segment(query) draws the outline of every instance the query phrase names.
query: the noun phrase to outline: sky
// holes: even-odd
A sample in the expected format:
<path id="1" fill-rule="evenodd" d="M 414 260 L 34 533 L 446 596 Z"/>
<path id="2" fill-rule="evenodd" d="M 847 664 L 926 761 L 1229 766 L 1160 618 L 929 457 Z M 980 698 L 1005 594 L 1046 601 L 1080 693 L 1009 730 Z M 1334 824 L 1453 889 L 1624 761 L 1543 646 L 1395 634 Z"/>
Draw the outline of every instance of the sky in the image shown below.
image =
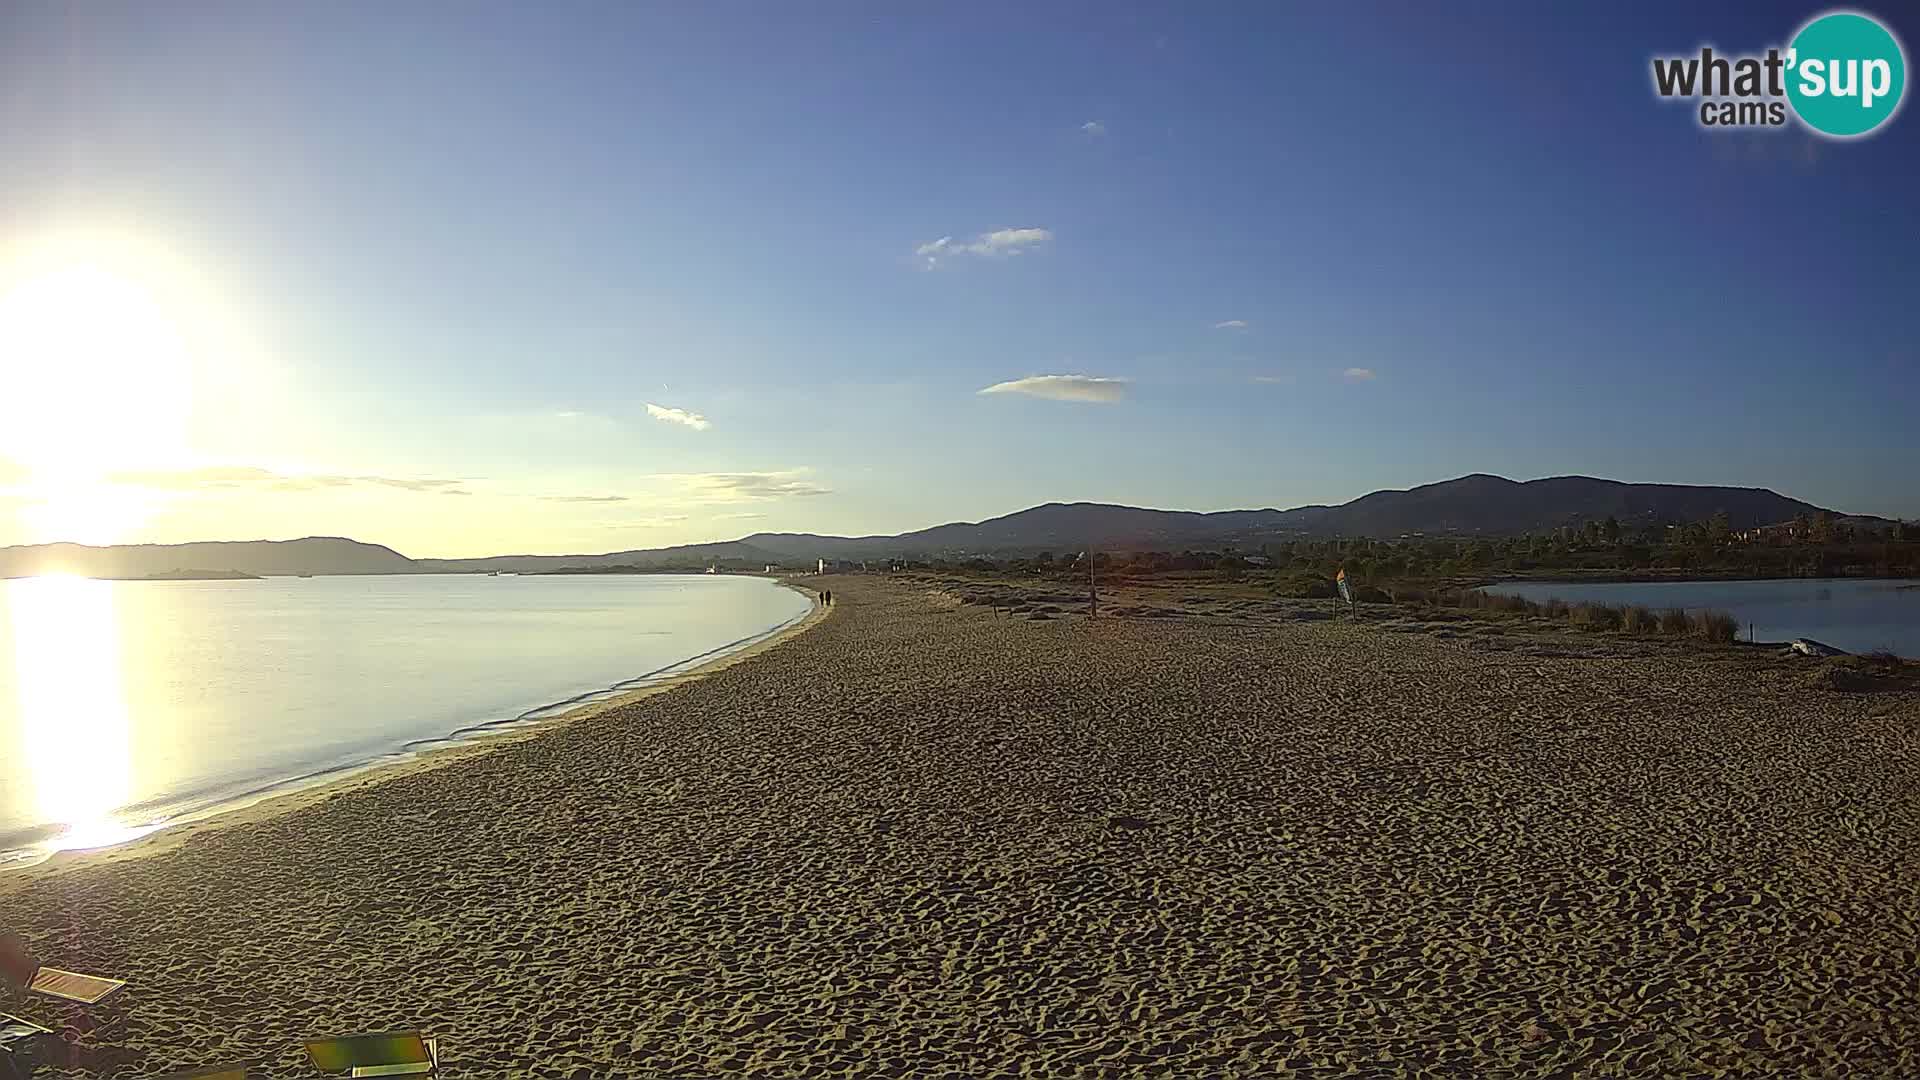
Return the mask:
<path id="1" fill-rule="evenodd" d="M 1908 108 L 1868 139 L 1832 142 L 1797 126 L 1715 132 L 1651 91 L 1650 57 L 1782 45 L 1820 6 L 1476 5 L 1471 21 L 1436 5 L 739 4 L 9 3 L 0 4 L 0 544 L 354 536 L 419 557 L 614 551 L 783 531 L 889 533 L 1075 499 L 1201 510 L 1326 503 L 1475 472 L 1764 487 L 1848 512 L 1920 518 L 1919 118 Z M 1899 35 L 1917 31 L 1908 10 L 1878 11 Z"/>

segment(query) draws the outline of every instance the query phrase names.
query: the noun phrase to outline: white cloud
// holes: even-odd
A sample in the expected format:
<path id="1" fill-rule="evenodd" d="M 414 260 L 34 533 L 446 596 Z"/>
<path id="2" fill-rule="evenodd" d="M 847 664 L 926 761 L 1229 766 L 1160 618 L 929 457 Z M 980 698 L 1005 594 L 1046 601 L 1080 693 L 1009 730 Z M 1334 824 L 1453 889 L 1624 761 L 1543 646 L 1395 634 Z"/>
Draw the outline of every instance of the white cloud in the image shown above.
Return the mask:
<path id="1" fill-rule="evenodd" d="M 673 487 L 675 498 L 695 503 L 732 503 L 830 494 L 830 489 L 807 479 L 808 468 L 775 471 L 729 473 L 657 474 L 655 479 L 666 481 Z"/>
<path id="2" fill-rule="evenodd" d="M 1343 377 L 1350 381 L 1370 381 L 1376 378 L 1376 373 L 1373 369 L 1361 367 L 1349 367 L 1343 371 Z"/>
<path id="3" fill-rule="evenodd" d="M 178 491 L 215 490 L 246 490 L 296 492 L 357 487 L 379 487 L 426 493 L 466 495 L 471 493 L 459 488 L 462 480 L 371 475 L 284 473 L 253 466 L 222 465 L 180 469 L 133 470 L 110 473 L 106 479 L 115 484 Z"/>
<path id="4" fill-rule="evenodd" d="M 1249 326 L 1245 320 L 1233 319 L 1215 323 L 1213 329 L 1245 329 Z"/>
<path id="5" fill-rule="evenodd" d="M 1104 124 L 1098 121 L 1090 121 L 1080 126 L 1080 130 L 1089 136 L 1094 137 L 1104 136 L 1107 130 Z"/>
<path id="6" fill-rule="evenodd" d="M 709 420 L 702 415 L 678 408 L 664 406 L 647 401 L 645 408 L 650 416 L 661 421 L 683 425 L 696 430 L 706 430 L 711 426 Z"/>
<path id="7" fill-rule="evenodd" d="M 1050 230 L 1036 227 L 1004 228 L 979 234 L 969 241 L 957 241 L 950 235 L 917 246 L 915 253 L 929 268 L 950 257 L 963 255 L 987 258 L 1014 257 L 1054 238 Z"/>
<path id="8" fill-rule="evenodd" d="M 1057 374 L 1032 376 L 1003 382 L 980 389 L 979 394 L 1013 393 L 1055 400 L 1103 403 L 1117 403 L 1125 397 L 1129 380 L 1122 378 L 1092 376 L 1076 374 Z"/>
<path id="9" fill-rule="evenodd" d="M 1284 374 L 1280 375 L 1257 375 L 1252 377 L 1251 381 L 1258 384 L 1291 384 L 1294 380 L 1294 376 Z"/>

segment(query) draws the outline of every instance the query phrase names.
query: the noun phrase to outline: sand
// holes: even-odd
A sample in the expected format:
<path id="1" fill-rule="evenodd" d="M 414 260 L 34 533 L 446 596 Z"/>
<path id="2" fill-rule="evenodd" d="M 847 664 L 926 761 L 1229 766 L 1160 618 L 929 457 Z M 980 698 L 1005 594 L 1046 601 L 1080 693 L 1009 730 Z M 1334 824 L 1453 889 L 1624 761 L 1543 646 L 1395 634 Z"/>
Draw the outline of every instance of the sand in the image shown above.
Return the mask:
<path id="1" fill-rule="evenodd" d="M 1054 603 L 999 614 L 937 584 L 840 577 L 829 616 L 776 647 L 673 689 L 430 768 L 401 773 L 116 861 L 76 860 L 0 892 L 0 913 L 51 963 L 129 978 L 134 985 L 75 1034 L 84 1060 L 115 1076 L 251 1059 L 265 1076 L 301 1076 L 300 1035 L 418 1026 L 443 1038 L 447 1077 L 1029 1077 L 1351 1075 L 1920 1074 L 1920 696 L 1819 690 L 1793 664 L 1751 652 L 1593 641 L 1442 622 L 1294 617 L 1308 606 L 1085 619 Z M 83 1015 L 15 998 L 0 1006 L 64 1025 Z"/>

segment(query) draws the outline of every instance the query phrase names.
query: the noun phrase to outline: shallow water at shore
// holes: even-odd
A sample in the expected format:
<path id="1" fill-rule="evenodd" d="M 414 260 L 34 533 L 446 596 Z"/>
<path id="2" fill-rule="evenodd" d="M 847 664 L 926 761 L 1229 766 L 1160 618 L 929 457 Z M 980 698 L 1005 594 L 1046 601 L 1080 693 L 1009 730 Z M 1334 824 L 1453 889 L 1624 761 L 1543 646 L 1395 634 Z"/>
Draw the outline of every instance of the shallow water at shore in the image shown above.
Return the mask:
<path id="1" fill-rule="evenodd" d="M 707 654 L 741 645 L 805 614 L 807 599 L 764 580 L 725 576 L 385 576 L 244 581 L 112 582 L 67 578 L 0 581 L 0 867 L 36 860 L 53 850 L 92 847 L 129 840 L 187 814 L 544 718 L 658 677 Z"/>
<path id="2" fill-rule="evenodd" d="M 1875 579 L 1783 579 L 1773 580 L 1669 582 L 1508 582 L 1488 587 L 1487 592 L 1537 601 L 1557 598 L 1571 602 L 1643 605 L 1658 611 L 1672 608 L 1725 610 L 1737 620 L 1742 640 L 1785 641 L 1806 636 L 1855 653 L 1886 649 L 1903 656 L 1920 658 L 1920 581 Z"/>

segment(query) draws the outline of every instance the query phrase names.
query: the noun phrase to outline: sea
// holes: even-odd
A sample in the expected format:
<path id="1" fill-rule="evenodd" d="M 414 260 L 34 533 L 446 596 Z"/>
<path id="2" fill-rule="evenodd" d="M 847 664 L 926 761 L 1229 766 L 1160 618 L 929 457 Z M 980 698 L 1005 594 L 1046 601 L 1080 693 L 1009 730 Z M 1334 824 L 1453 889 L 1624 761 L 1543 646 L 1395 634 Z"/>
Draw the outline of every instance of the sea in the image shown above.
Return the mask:
<path id="1" fill-rule="evenodd" d="M 1791 579 L 1724 581 L 1591 583 L 1511 582 L 1489 586 L 1486 591 L 1538 601 L 1556 597 L 1571 602 L 1641 605 L 1654 609 L 1723 610 L 1736 618 L 1741 639 L 1777 643 L 1805 637 L 1855 653 L 1884 650 L 1906 657 L 1920 657 L 1920 579 L 1851 579 Z"/>
<path id="2" fill-rule="evenodd" d="M 108 846 L 274 794 L 552 718 L 578 705 L 637 689 L 773 635 L 808 614 L 811 599 L 768 579 L 719 575 L 412 575 L 211 581 L 110 581 L 55 576 L 0 581 L 0 869 L 36 863 L 56 851 Z"/>

